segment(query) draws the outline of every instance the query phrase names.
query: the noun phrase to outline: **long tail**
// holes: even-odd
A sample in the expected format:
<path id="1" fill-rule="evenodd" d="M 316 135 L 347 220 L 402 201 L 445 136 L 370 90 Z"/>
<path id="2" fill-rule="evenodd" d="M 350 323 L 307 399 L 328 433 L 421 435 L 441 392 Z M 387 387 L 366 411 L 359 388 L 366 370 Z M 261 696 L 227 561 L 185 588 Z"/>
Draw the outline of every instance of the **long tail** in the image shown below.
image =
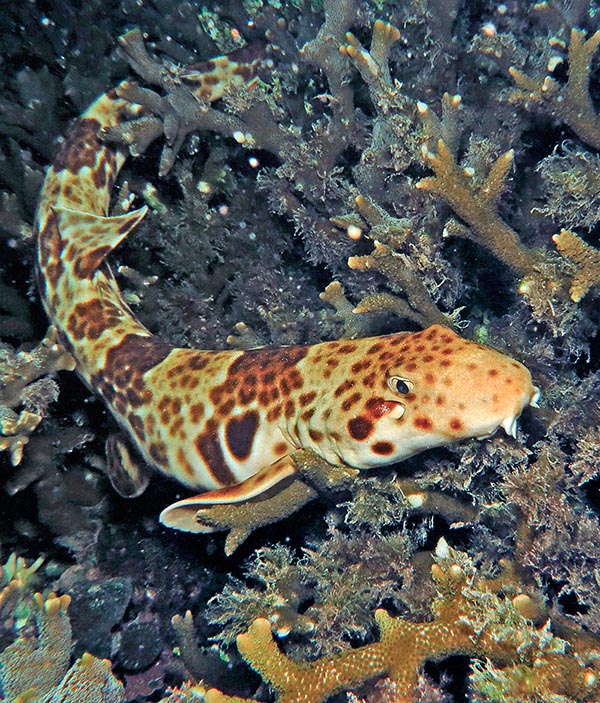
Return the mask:
<path id="1" fill-rule="evenodd" d="M 91 377 L 103 363 L 107 346 L 113 346 L 126 336 L 132 334 L 149 337 L 150 333 L 135 319 L 122 297 L 105 259 L 145 215 L 147 207 L 114 217 L 107 216 L 110 194 L 120 168 L 125 160 L 125 154 L 117 149 L 104 145 L 99 138 L 100 131 L 139 114 L 142 107 L 128 104 L 118 97 L 114 90 L 100 96 L 70 129 L 45 179 L 36 216 L 36 229 L 38 240 L 38 277 L 41 296 L 48 315 L 57 328 L 61 341 L 75 357 L 79 373 L 90 383 Z"/>
<path id="2" fill-rule="evenodd" d="M 103 370 L 107 349 L 117 347 L 133 335 L 144 338 L 144 346 L 155 361 L 168 353 L 168 345 L 156 340 L 155 348 L 149 349 L 151 333 L 135 319 L 122 296 L 105 259 L 146 214 L 146 207 L 114 217 L 108 216 L 110 194 L 127 153 L 100 140 L 101 132 L 140 115 L 144 108 L 119 98 L 117 88 L 100 95 L 70 129 L 46 177 L 41 194 L 35 223 L 38 242 L 38 282 L 43 303 L 50 319 L 57 328 L 60 340 L 76 359 L 78 372 L 93 387 L 93 374 Z M 247 85 L 259 62 L 260 47 L 250 45 L 231 54 L 189 67 L 181 74 L 199 98 L 212 101 L 222 97 L 225 85 Z"/>

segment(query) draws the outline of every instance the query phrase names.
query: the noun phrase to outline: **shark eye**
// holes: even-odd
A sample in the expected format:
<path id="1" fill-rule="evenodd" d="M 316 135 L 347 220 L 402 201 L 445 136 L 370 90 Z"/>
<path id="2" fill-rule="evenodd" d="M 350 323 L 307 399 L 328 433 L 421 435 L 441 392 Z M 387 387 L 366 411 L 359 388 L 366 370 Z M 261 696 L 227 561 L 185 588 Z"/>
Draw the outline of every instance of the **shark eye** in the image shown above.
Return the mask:
<path id="1" fill-rule="evenodd" d="M 412 384 L 401 378 L 396 376 L 393 376 L 388 379 L 388 385 L 391 390 L 397 393 L 405 395 L 411 392 Z"/>

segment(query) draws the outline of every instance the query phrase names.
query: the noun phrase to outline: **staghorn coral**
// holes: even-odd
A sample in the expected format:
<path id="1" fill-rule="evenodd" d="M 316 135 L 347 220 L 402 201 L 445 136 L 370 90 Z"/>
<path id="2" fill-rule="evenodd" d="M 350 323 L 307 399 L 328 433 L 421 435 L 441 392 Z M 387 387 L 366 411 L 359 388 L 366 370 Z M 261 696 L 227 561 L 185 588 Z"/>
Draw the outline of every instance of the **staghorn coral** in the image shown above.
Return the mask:
<path id="1" fill-rule="evenodd" d="M 278 702 L 318 703 L 334 693 L 357 685 L 371 678 L 386 675 L 398 686 L 398 700 L 408 703 L 415 700 L 418 672 L 425 660 L 446 656 L 450 653 L 470 653 L 486 657 L 500 665 L 510 692 L 534 692 L 548 700 L 554 695 L 569 695 L 573 700 L 592 701 L 598 694 L 598 642 L 575 636 L 570 643 L 552 634 L 549 623 L 543 623 L 543 611 L 521 587 L 509 570 L 496 579 L 483 579 L 464 556 L 439 543 L 432 572 L 439 593 L 432 606 L 433 620 L 425 623 L 414 623 L 379 610 L 375 614 L 380 633 L 377 642 L 330 657 L 302 663 L 294 662 L 282 654 L 272 636 L 270 623 L 264 619 L 255 620 L 246 633 L 237 638 L 238 647 L 242 655 L 278 693 Z M 212 688 L 204 695 L 207 703 L 237 703 L 245 699 L 228 696 Z M 473 675 L 472 686 L 484 689 L 485 677 Z M 533 624 L 542 617 L 542 625 Z"/>
<path id="2" fill-rule="evenodd" d="M 1 428 L 0 449 L 9 452 L 12 465 L 17 466 L 21 461 L 23 454 L 23 448 L 27 443 L 31 434 L 36 428 L 46 413 L 48 405 L 58 397 L 58 385 L 48 376 L 57 371 L 74 369 L 75 363 L 72 357 L 57 343 L 55 332 L 51 328 L 49 333 L 32 352 L 19 352 L 12 355 L 8 349 L 2 350 L 0 362 L 0 398 Z M 12 409 L 23 407 L 18 414 Z"/>
<path id="3" fill-rule="evenodd" d="M 553 240 L 562 255 L 575 265 L 576 270 L 570 288 L 570 298 L 577 303 L 593 288 L 600 283 L 600 251 L 586 243 L 581 237 L 566 229 L 562 229 L 559 234 L 553 235 Z"/>
<path id="4" fill-rule="evenodd" d="M 587 38 L 585 30 L 574 27 L 570 31 L 567 58 L 568 65 L 566 85 L 562 86 L 549 73 L 544 76 L 532 77 L 513 67 L 508 70 L 517 87 L 512 91 L 511 100 L 526 105 L 539 104 L 549 111 L 552 116 L 568 125 L 582 141 L 596 148 L 600 148 L 600 119 L 597 114 L 588 91 L 590 78 L 591 58 L 600 43 L 600 32 L 596 32 Z M 550 72 L 555 69 L 560 58 L 548 63 L 547 67 Z"/>
<path id="5" fill-rule="evenodd" d="M 86 653 L 70 667 L 71 630 L 67 612 L 70 601 L 69 595 L 59 596 L 52 594 L 45 598 L 39 593 L 34 596 L 35 609 L 34 614 L 36 635 L 31 637 L 21 636 L 0 654 L 0 684 L 4 702 L 30 701 L 34 702 L 51 701 L 58 703 L 75 700 L 85 703 L 120 703 L 122 699 L 122 685 L 115 679 L 110 670 L 110 662 L 98 659 Z"/>

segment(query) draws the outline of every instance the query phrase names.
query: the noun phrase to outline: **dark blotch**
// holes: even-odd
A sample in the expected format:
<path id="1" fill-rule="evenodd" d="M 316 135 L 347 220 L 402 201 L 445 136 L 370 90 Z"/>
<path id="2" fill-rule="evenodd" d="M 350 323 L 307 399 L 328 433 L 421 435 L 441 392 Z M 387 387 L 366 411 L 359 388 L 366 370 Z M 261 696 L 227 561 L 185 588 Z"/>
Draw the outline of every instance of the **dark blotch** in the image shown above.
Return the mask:
<path id="1" fill-rule="evenodd" d="M 247 459 L 250 454 L 252 446 L 258 425 L 259 417 L 257 411 L 250 411 L 239 417 L 234 417 L 229 420 L 226 426 L 225 434 L 228 448 L 235 457 L 241 460 Z"/>

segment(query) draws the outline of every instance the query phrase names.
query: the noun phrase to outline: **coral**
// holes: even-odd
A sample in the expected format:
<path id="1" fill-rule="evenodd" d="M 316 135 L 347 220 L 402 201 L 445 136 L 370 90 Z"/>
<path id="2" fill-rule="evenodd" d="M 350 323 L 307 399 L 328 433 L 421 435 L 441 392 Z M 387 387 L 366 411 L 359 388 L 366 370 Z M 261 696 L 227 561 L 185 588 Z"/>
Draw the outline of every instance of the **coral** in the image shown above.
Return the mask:
<path id="1" fill-rule="evenodd" d="M 4 619 L 8 619 L 13 613 L 17 611 L 17 604 L 24 596 L 35 579 L 36 573 L 44 561 L 43 557 L 39 557 L 32 563 L 29 566 L 24 559 L 12 553 L 1 567 L 0 584 L 0 613 Z"/>
<path id="2" fill-rule="evenodd" d="M 582 638 L 569 642 L 552 634 L 549 623 L 533 624 L 544 615 L 531 596 L 521 591 L 509 569 L 497 579 L 483 579 L 463 556 L 440 543 L 432 570 L 439 594 L 432 605 L 433 618 L 430 622 L 415 623 L 379 610 L 374 613 L 380 632 L 378 642 L 308 663 L 296 663 L 282 654 L 273 638 L 269 621 L 261 618 L 254 621 L 246 633 L 237 638 L 240 653 L 278 693 L 278 701 L 318 703 L 334 693 L 349 688 L 374 677 L 387 675 L 398 687 L 400 701 L 415 701 L 419 670 L 425 660 L 440 658 L 454 652 L 486 657 L 502 667 L 502 675 L 509 684 L 509 691 L 532 691 L 548 700 L 554 695 L 567 695 L 578 701 L 593 701 L 598 694 L 598 644 Z M 242 700 L 211 689 L 204 695 L 207 703 L 234 703 Z M 471 683 L 484 689 L 484 676 L 474 676 Z"/>
<path id="3" fill-rule="evenodd" d="M 0 684 L 4 701 L 38 701 L 51 700 L 57 703 L 75 700 L 85 703 L 122 703 L 122 686 L 111 673 L 110 662 L 98 659 L 86 653 L 70 667 L 71 629 L 67 613 L 70 600 L 68 595 L 58 596 L 51 594 L 45 598 L 39 593 L 34 596 L 36 635 L 30 637 L 22 635 L 4 650 L 0 656 Z"/>
<path id="4" fill-rule="evenodd" d="M 481 243 L 511 268 L 521 277 L 534 272 L 539 255 L 524 249 L 515 232 L 500 219 L 497 212 L 497 202 L 502 192 L 505 180 L 513 162 L 513 151 L 508 151 L 498 157 L 491 166 L 487 175 L 480 183 L 474 182 L 472 173 L 459 167 L 444 140 L 438 139 L 435 152 L 425 147 L 423 151 L 424 160 L 435 171 L 435 176 L 422 179 L 417 183 L 417 187 L 436 194 L 447 200 L 453 209 L 470 227 L 474 234 L 477 241 Z M 426 116 L 429 112 L 428 106 L 422 106 L 421 110 Z"/>
<path id="5" fill-rule="evenodd" d="M 21 461 L 23 454 L 23 448 L 27 443 L 31 434 L 36 428 L 46 413 L 48 405 L 58 397 L 58 386 L 48 375 L 60 370 L 74 370 L 75 364 L 73 359 L 56 341 L 53 329 L 32 352 L 19 352 L 12 355 L 8 349 L 1 350 L 0 367 L 0 398 L 1 428 L 0 449 L 9 452 L 12 465 L 17 466 Z M 24 408 L 18 414 L 12 409 L 20 406 Z"/>
<path id="6" fill-rule="evenodd" d="M 513 67 L 508 70 L 517 87 L 511 94 L 511 100 L 527 105 L 540 104 L 556 118 L 570 127 L 582 141 L 596 148 L 600 148 L 600 119 L 596 113 L 588 90 L 589 86 L 592 56 L 600 43 L 600 32 L 596 32 L 587 38 L 584 30 L 573 27 L 570 32 L 567 58 L 567 83 L 563 86 L 550 74 L 557 66 L 557 59 L 548 64 L 549 73 L 544 76 L 532 77 Z"/>
<path id="7" fill-rule="evenodd" d="M 594 287 L 600 283 L 600 251 L 586 243 L 582 238 L 569 230 L 561 229 L 560 233 L 553 236 L 553 240 L 562 255 L 575 265 L 576 271 L 570 287 L 570 298 L 577 303 Z"/>

